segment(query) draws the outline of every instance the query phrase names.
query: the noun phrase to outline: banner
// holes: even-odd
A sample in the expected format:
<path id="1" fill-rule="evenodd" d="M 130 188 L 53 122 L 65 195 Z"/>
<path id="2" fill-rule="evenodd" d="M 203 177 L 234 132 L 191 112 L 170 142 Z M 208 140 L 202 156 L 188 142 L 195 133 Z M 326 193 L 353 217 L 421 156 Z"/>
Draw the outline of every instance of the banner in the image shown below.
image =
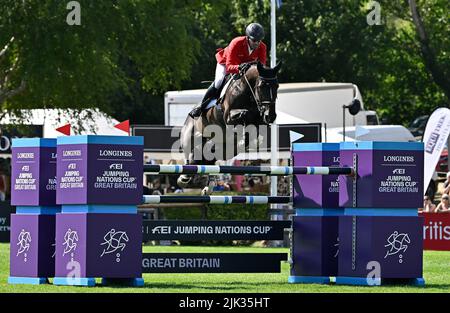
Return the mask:
<path id="1" fill-rule="evenodd" d="M 10 240 L 10 215 L 14 213 L 15 211 L 15 207 L 11 206 L 9 201 L 1 201 L 0 204 L 0 242 L 9 242 Z"/>
<path id="2" fill-rule="evenodd" d="M 281 270 L 281 261 L 286 261 L 288 257 L 288 253 L 143 253 L 142 266 L 143 273 L 279 273 Z"/>
<path id="3" fill-rule="evenodd" d="M 424 250 L 450 251 L 450 214 L 446 213 L 420 213 L 419 215 L 424 217 L 423 233 L 424 243 Z"/>
<path id="4" fill-rule="evenodd" d="M 450 132 L 450 110 L 447 108 L 437 108 L 429 118 L 425 129 L 423 138 L 424 146 L 424 195 L 426 191 L 445 145 Z"/>
<path id="5" fill-rule="evenodd" d="M 0 128 L 0 153 L 9 154 L 11 153 L 11 146 L 13 138 L 31 138 L 35 137 L 42 138 L 43 136 L 43 125 L 21 125 L 3 124 Z"/>
<path id="6" fill-rule="evenodd" d="M 283 240 L 284 236 L 284 229 L 291 227 L 291 221 L 204 221 L 200 220 L 182 221 L 148 221 L 143 220 L 143 237 L 144 241 L 157 240 L 186 240 L 190 241 L 213 240 Z"/>

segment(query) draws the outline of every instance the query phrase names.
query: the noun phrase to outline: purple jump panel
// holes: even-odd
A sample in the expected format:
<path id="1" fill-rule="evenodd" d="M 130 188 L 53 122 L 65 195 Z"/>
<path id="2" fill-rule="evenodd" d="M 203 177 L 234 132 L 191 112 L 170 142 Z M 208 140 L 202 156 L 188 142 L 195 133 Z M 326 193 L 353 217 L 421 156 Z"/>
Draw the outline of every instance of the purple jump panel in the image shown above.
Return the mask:
<path id="1" fill-rule="evenodd" d="M 12 164 L 11 187 L 11 204 L 17 206 L 53 206 L 57 203 L 55 202 L 56 192 L 56 139 L 28 138 L 13 139 L 12 148 Z"/>
<path id="2" fill-rule="evenodd" d="M 10 277 L 24 277 L 39 278 L 54 277 L 55 229 L 55 215 L 21 214 L 11 214 L 11 230 L 10 269 Z"/>
<path id="3" fill-rule="evenodd" d="M 336 276 L 338 268 L 338 230 L 339 216 L 295 216 L 293 219 L 293 239 L 292 256 L 293 264 L 290 275 L 293 276 L 316 276 L 321 277 Z"/>
<path id="4" fill-rule="evenodd" d="M 422 277 L 423 240 L 422 235 L 423 218 L 415 216 L 341 216 L 339 222 L 339 276 L 346 277 L 358 277 L 363 278 L 376 276 L 379 268 L 379 279 L 413 279 Z"/>
<path id="5" fill-rule="evenodd" d="M 11 204 L 15 206 L 17 214 L 11 214 L 10 255 L 10 276 L 7 281 L 12 284 L 39 284 L 47 282 L 48 278 L 54 276 L 55 223 L 55 213 L 59 211 L 60 207 L 56 205 L 56 139 L 34 138 L 18 138 L 12 140 L 12 166 L 11 189 Z"/>
<path id="6" fill-rule="evenodd" d="M 338 175 L 295 175 L 293 179 L 293 197 L 294 208 L 337 208 L 339 203 L 339 196 Z M 339 144 L 331 143 L 303 143 L 301 144 L 294 144 L 292 148 L 292 157 L 294 166 L 322 166 L 339 167 Z"/>
<path id="7" fill-rule="evenodd" d="M 352 167 L 354 162 L 357 161 L 356 199 L 356 207 L 361 208 L 420 208 L 423 204 L 423 183 L 424 161 L 423 143 L 417 142 L 345 142 L 340 144 L 340 166 Z M 353 207 L 353 178 L 345 176 L 339 176 L 339 206 L 344 207 Z"/>
<path id="8" fill-rule="evenodd" d="M 61 213 L 56 215 L 56 255 L 55 276 L 59 278 L 91 278 L 95 277 L 112 278 L 142 278 L 142 219 L 140 215 L 134 214 L 74 213 L 76 214 Z"/>
<path id="9" fill-rule="evenodd" d="M 58 155 L 57 170 L 57 203 L 62 205 L 81 204 L 112 204 L 116 205 L 129 204 L 141 204 L 143 189 L 143 137 L 111 136 L 88 136 L 59 137 L 57 144 Z"/>

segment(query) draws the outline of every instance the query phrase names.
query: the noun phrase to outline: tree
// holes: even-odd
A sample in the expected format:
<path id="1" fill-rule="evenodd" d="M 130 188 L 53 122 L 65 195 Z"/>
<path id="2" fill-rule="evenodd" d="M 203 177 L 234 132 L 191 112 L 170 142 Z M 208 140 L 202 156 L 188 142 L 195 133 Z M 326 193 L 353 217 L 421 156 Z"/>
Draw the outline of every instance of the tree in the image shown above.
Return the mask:
<path id="1" fill-rule="evenodd" d="M 450 74 L 449 67 L 446 68 L 443 64 L 439 64 L 438 56 L 432 44 L 419 11 L 419 9 L 415 0 L 408 0 L 413 22 L 415 26 L 424 62 L 431 74 L 435 82 L 443 91 L 446 95 L 448 101 L 450 101 Z M 439 24 L 447 24 L 447 34 L 449 34 L 450 26 L 448 15 L 449 3 L 441 2 L 444 15 L 443 16 L 444 18 L 439 20 Z M 440 57 L 445 57 L 446 53 L 444 51 L 439 51 L 444 53 Z M 447 57 L 445 61 L 449 61 L 449 57 Z M 445 16 L 445 12 L 447 12 L 447 19 Z M 447 44 L 446 48 L 450 48 Z M 445 51 L 449 53 L 450 50 Z"/>
<path id="2" fill-rule="evenodd" d="M 71 12 L 66 8 L 67 2 L 52 0 L 30 0 L 24 1 L 2 0 L 0 10 L 0 46 L 4 46 L 0 58 L 0 102 L 3 110 L 16 110 L 28 108 L 73 108 L 77 109 L 96 107 L 105 111 L 111 111 L 109 101 L 112 95 L 120 92 L 128 94 L 136 79 L 142 89 L 150 93 L 160 93 L 171 86 L 179 86 L 182 81 L 190 77 L 190 71 L 199 47 L 198 40 L 190 36 L 193 19 L 192 11 L 200 7 L 202 1 L 192 0 L 179 1 L 173 0 L 133 0 L 95 1 L 81 0 L 81 25 L 70 26 L 66 22 L 66 15 Z M 130 77 L 130 72 L 123 68 L 123 64 L 131 64 L 137 76 Z"/>
<path id="3" fill-rule="evenodd" d="M 375 110 L 392 123 L 409 123 L 414 117 L 432 112 L 435 107 L 448 103 L 445 95 L 448 84 L 450 60 L 450 34 L 448 14 L 448 0 L 433 0 L 421 1 L 418 6 L 422 8 L 421 13 L 424 29 L 428 29 L 428 50 L 417 36 L 407 1 L 378 1 L 381 5 L 382 25 L 368 25 L 366 17 L 370 12 L 369 0 L 326 0 L 320 1 L 302 0 L 300 1 L 285 1 L 281 9 L 277 11 L 277 57 L 284 62 L 279 75 L 280 82 L 352 82 L 359 86 L 364 98 L 366 108 Z M 256 20 L 261 22 L 267 29 L 270 25 L 269 16 L 270 1 L 255 0 L 245 2 L 233 1 L 235 24 L 241 25 Z"/>

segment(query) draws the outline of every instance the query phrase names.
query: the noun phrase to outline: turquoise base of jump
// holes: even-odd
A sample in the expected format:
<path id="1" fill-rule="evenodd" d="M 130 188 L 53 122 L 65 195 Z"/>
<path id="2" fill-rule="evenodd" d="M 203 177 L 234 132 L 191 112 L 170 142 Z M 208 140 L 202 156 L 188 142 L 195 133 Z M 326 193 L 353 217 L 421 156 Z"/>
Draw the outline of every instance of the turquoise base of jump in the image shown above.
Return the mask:
<path id="1" fill-rule="evenodd" d="M 95 278 L 84 278 L 64 277 L 55 277 L 53 280 L 53 284 L 56 285 L 77 286 L 89 286 L 87 287 L 95 286 L 96 282 L 95 283 Z"/>
<path id="2" fill-rule="evenodd" d="M 16 206 L 16 214 L 22 214 L 20 215 L 27 214 L 33 214 L 50 215 L 54 215 L 61 212 L 61 206 Z"/>
<path id="3" fill-rule="evenodd" d="M 84 278 L 62 277 L 56 277 L 52 280 L 54 285 L 78 286 L 84 286 L 91 287 L 96 285 L 96 281 L 95 278 Z M 102 278 L 101 285 L 112 285 L 114 284 L 126 286 L 141 287 L 144 285 L 144 278 Z"/>
<path id="4" fill-rule="evenodd" d="M 81 205 L 61 205 L 61 213 L 93 213 L 126 214 L 137 214 L 137 205 L 98 205 L 85 204 Z"/>
<path id="5" fill-rule="evenodd" d="M 373 278 L 351 277 L 336 277 L 335 283 L 338 285 L 347 285 L 370 286 L 378 286 L 385 285 L 402 284 L 423 287 L 425 284 L 425 280 L 422 278 L 400 279 L 391 279 Z"/>
<path id="6" fill-rule="evenodd" d="M 8 279 L 8 284 L 20 284 L 39 285 L 48 283 L 48 278 L 42 277 L 16 277 L 10 276 Z"/>
<path id="7" fill-rule="evenodd" d="M 292 283 L 311 284 L 328 284 L 331 282 L 330 277 L 324 276 L 289 276 L 288 281 L 288 283 Z"/>
<path id="8" fill-rule="evenodd" d="M 336 208 L 295 208 L 296 217 L 297 216 L 343 216 L 344 214 L 344 209 Z"/>
<path id="9" fill-rule="evenodd" d="M 113 285 L 118 284 L 128 286 L 136 287 L 140 287 L 144 286 L 144 279 L 142 278 L 102 278 L 102 285 Z"/>
<path id="10" fill-rule="evenodd" d="M 418 216 L 418 212 L 417 208 L 345 208 L 344 215 L 349 216 Z"/>

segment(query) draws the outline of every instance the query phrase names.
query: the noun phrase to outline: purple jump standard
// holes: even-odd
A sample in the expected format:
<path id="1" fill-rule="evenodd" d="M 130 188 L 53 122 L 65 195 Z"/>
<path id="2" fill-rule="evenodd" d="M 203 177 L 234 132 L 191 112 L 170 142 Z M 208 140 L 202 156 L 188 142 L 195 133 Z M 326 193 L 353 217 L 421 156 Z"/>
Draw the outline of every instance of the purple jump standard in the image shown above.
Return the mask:
<path id="1" fill-rule="evenodd" d="M 57 203 L 62 205 L 62 212 L 56 215 L 56 242 L 55 285 L 70 285 L 91 286 L 95 285 L 95 277 L 101 277 L 104 284 L 115 282 L 137 286 L 143 286 L 142 271 L 142 218 L 137 212 L 137 205 L 142 203 L 143 183 L 143 137 L 113 136 L 89 136 L 58 137 L 57 142 L 58 155 L 57 170 Z"/>
<path id="2" fill-rule="evenodd" d="M 343 215 L 343 209 L 339 209 L 339 194 L 338 175 L 332 172 L 325 176 L 297 175 L 293 176 L 293 201 L 296 214 L 293 218 L 292 224 L 291 247 L 291 269 L 288 283 L 330 283 L 330 276 L 336 276 L 338 268 L 338 233 L 339 215 Z M 329 167 L 330 169 L 339 168 L 339 143 L 301 143 L 293 145 L 292 150 L 293 167 L 314 166 Z"/>
<path id="3" fill-rule="evenodd" d="M 417 212 L 422 205 L 424 190 L 423 182 L 424 162 L 424 148 L 422 142 L 346 142 L 340 144 L 340 166 L 357 163 L 357 184 L 340 175 L 340 191 L 339 195 L 340 205 L 344 207 L 344 215 L 339 218 L 339 266 L 336 284 L 367 285 L 377 285 L 393 283 L 424 285 L 423 274 L 423 235 L 422 230 L 423 220 Z M 356 207 L 351 199 L 356 194 Z"/>
<path id="4" fill-rule="evenodd" d="M 356 207 L 361 208 L 420 208 L 423 204 L 423 176 L 424 158 L 423 143 L 419 142 L 343 142 L 340 146 L 340 166 L 353 166 L 355 161 L 357 165 L 357 177 L 355 187 L 353 177 L 339 176 L 339 206 L 346 208 L 353 207 L 353 193 L 356 186 Z"/>
<path id="5" fill-rule="evenodd" d="M 16 214 L 11 214 L 10 263 L 10 276 L 7 283 L 14 284 L 40 284 L 48 282 L 48 278 L 54 277 L 55 229 L 55 214 L 60 211 L 60 206 L 56 206 L 56 139 L 28 138 L 21 138 L 12 140 L 12 166 L 11 189 L 11 204 L 16 206 Z"/>

